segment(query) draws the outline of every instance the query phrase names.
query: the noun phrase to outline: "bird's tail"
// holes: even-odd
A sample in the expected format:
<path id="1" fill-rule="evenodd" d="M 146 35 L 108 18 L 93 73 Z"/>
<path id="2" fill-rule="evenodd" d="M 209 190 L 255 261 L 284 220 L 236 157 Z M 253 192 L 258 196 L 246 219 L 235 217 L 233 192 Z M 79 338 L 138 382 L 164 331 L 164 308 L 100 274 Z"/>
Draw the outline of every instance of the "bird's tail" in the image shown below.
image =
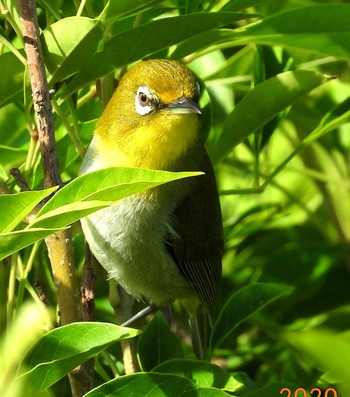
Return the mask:
<path id="1" fill-rule="evenodd" d="M 190 315 L 190 323 L 192 343 L 193 349 L 198 359 L 206 359 L 208 356 L 209 332 L 210 330 L 208 315 L 203 305 L 199 305 L 195 313 Z"/>

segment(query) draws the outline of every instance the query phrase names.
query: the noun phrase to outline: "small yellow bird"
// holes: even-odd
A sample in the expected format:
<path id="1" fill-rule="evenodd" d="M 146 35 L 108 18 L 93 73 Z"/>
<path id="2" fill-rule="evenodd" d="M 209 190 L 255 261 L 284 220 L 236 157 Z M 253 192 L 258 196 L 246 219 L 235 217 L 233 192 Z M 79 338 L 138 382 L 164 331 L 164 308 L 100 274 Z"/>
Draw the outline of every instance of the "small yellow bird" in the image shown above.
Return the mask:
<path id="1" fill-rule="evenodd" d="M 91 214 L 82 220 L 83 231 L 93 254 L 107 271 L 110 278 L 116 279 L 127 292 L 138 299 L 143 299 L 158 307 L 167 306 L 179 299 L 193 319 L 199 307 L 203 307 L 212 323 L 221 278 L 222 238 L 222 226 L 219 199 L 212 165 L 199 136 L 200 126 L 199 85 L 191 71 L 178 61 L 156 59 L 141 62 L 126 72 L 97 124 L 93 139 L 88 149 L 81 168 L 81 174 L 112 166 L 135 167 L 173 171 L 203 171 L 204 175 L 172 182 L 123 199 L 114 205 Z"/>

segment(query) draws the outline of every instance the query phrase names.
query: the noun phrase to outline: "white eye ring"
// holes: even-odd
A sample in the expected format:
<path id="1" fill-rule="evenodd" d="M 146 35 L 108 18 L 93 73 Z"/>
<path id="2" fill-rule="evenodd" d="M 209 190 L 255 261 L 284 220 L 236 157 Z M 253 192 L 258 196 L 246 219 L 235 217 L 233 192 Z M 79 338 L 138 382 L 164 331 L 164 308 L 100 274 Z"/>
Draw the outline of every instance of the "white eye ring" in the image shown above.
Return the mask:
<path id="1" fill-rule="evenodd" d="M 155 104 L 154 101 L 154 95 L 151 91 L 147 86 L 140 86 L 137 90 L 135 98 L 135 108 L 137 112 L 141 115 L 145 115 L 149 113 L 153 110 Z"/>

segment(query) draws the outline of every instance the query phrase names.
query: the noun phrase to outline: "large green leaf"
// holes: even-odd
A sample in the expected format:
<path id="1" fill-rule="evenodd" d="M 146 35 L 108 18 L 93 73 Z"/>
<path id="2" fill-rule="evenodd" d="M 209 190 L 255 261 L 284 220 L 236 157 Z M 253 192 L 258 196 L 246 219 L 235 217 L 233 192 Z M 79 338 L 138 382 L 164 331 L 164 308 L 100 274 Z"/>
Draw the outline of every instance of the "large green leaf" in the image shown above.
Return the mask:
<path id="1" fill-rule="evenodd" d="M 53 186 L 53 188 L 37 191 L 29 191 L 11 194 L 0 195 L 0 208 L 2 209 L 1 213 L 0 222 L 0 233 L 7 233 L 15 229 L 16 226 L 33 210 L 35 206 L 52 193 L 58 188 Z"/>
<path id="2" fill-rule="evenodd" d="M 185 397 L 220 397 L 229 396 L 224 391 L 212 388 L 201 388 L 197 386 L 189 380 L 172 374 L 148 373 L 139 373 L 127 376 L 124 376 L 106 383 L 86 394 L 85 397 L 135 397 Z"/>
<path id="3" fill-rule="evenodd" d="M 97 210 L 110 205 L 114 203 L 118 200 L 125 197 L 165 183 L 202 174 L 199 172 L 185 172 L 177 173 L 144 169 L 116 167 L 112 167 L 79 176 L 56 193 L 56 195 L 50 200 L 46 204 L 40 211 L 29 227 L 54 227 L 58 228 L 66 226 L 91 213 Z"/>
<path id="4" fill-rule="evenodd" d="M 235 328 L 255 312 L 265 307 L 290 291 L 290 289 L 283 285 L 270 283 L 255 283 L 242 288 L 232 295 L 221 310 L 217 319 L 214 325 L 210 340 L 210 344 L 212 349 L 216 347 L 233 332 Z"/>
<path id="5" fill-rule="evenodd" d="M 53 24 L 45 29 L 43 33 L 43 48 L 46 65 L 51 74 L 50 84 L 66 79 L 81 69 L 82 65 L 86 64 L 95 52 L 103 33 L 102 24 L 100 21 L 84 17 L 75 16 L 62 19 Z"/>
<path id="6" fill-rule="evenodd" d="M 96 53 L 78 75 L 73 78 L 64 92 L 65 97 L 69 95 L 87 83 L 94 81 L 103 75 L 117 68 L 136 61 L 171 46 L 200 33 L 208 30 L 217 28 L 247 17 L 247 14 L 227 13 L 197 13 L 195 14 L 183 15 L 175 17 L 169 17 L 153 21 L 122 32 L 114 36 L 105 43 L 103 51 Z"/>
<path id="7" fill-rule="evenodd" d="M 310 52 L 316 52 L 345 59 L 350 59 L 350 27 L 349 23 L 350 17 L 350 4 L 335 4 L 325 4 L 302 7 L 291 9 L 269 16 L 258 22 L 236 31 L 231 38 L 245 38 L 246 42 L 253 42 L 258 44 L 275 45 L 279 45 L 285 47 L 306 50 Z"/>
<path id="8" fill-rule="evenodd" d="M 171 58 L 176 59 L 180 59 L 196 51 L 202 50 L 219 43 L 225 42 L 229 38 L 232 36 L 232 30 L 228 29 L 218 29 L 206 31 L 179 43 L 171 54 Z"/>
<path id="9" fill-rule="evenodd" d="M 214 163 L 218 162 L 224 158 L 235 146 L 246 138 L 252 133 L 258 130 L 274 117 L 281 111 L 295 102 L 296 100 L 328 80 L 326 76 L 317 72 L 300 70 L 282 73 L 259 84 L 242 99 L 234 109 L 225 122 L 223 129 L 210 151 Z"/>
<path id="10" fill-rule="evenodd" d="M 137 11 L 140 12 L 144 9 L 148 7 L 152 4 L 160 2 L 162 0 L 133 0 L 121 1 L 109 0 L 105 8 L 101 14 L 100 18 L 105 25 L 112 22 L 120 17 Z"/>
<path id="11" fill-rule="evenodd" d="M 156 315 L 147 326 L 141 335 L 138 342 L 138 350 L 139 358 L 143 371 L 150 371 L 162 362 L 175 358 L 184 358 L 184 352 L 181 343 L 175 334 L 171 330 L 168 324 L 161 315 Z"/>
<path id="12" fill-rule="evenodd" d="M 120 340 L 134 337 L 139 334 L 138 330 L 130 329 L 107 323 L 103 323 L 86 322 L 84 323 L 75 323 L 63 326 L 53 330 L 44 335 L 28 354 L 19 370 L 22 375 L 20 379 L 25 382 L 32 388 L 36 390 L 42 390 L 47 388 L 67 374 L 75 368 L 112 344 Z"/>

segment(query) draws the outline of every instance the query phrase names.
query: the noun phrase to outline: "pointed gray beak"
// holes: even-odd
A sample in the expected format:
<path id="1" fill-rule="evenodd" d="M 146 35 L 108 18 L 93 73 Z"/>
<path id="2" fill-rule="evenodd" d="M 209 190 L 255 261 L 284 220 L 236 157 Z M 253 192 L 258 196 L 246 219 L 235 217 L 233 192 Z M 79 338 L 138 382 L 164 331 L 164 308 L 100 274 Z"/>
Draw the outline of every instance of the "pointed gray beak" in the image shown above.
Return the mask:
<path id="1" fill-rule="evenodd" d="M 179 114 L 191 114 L 189 113 L 201 114 L 201 112 L 198 104 L 194 101 L 193 100 L 186 97 L 182 97 L 178 99 L 177 99 L 169 105 L 165 107 L 174 113 Z"/>

